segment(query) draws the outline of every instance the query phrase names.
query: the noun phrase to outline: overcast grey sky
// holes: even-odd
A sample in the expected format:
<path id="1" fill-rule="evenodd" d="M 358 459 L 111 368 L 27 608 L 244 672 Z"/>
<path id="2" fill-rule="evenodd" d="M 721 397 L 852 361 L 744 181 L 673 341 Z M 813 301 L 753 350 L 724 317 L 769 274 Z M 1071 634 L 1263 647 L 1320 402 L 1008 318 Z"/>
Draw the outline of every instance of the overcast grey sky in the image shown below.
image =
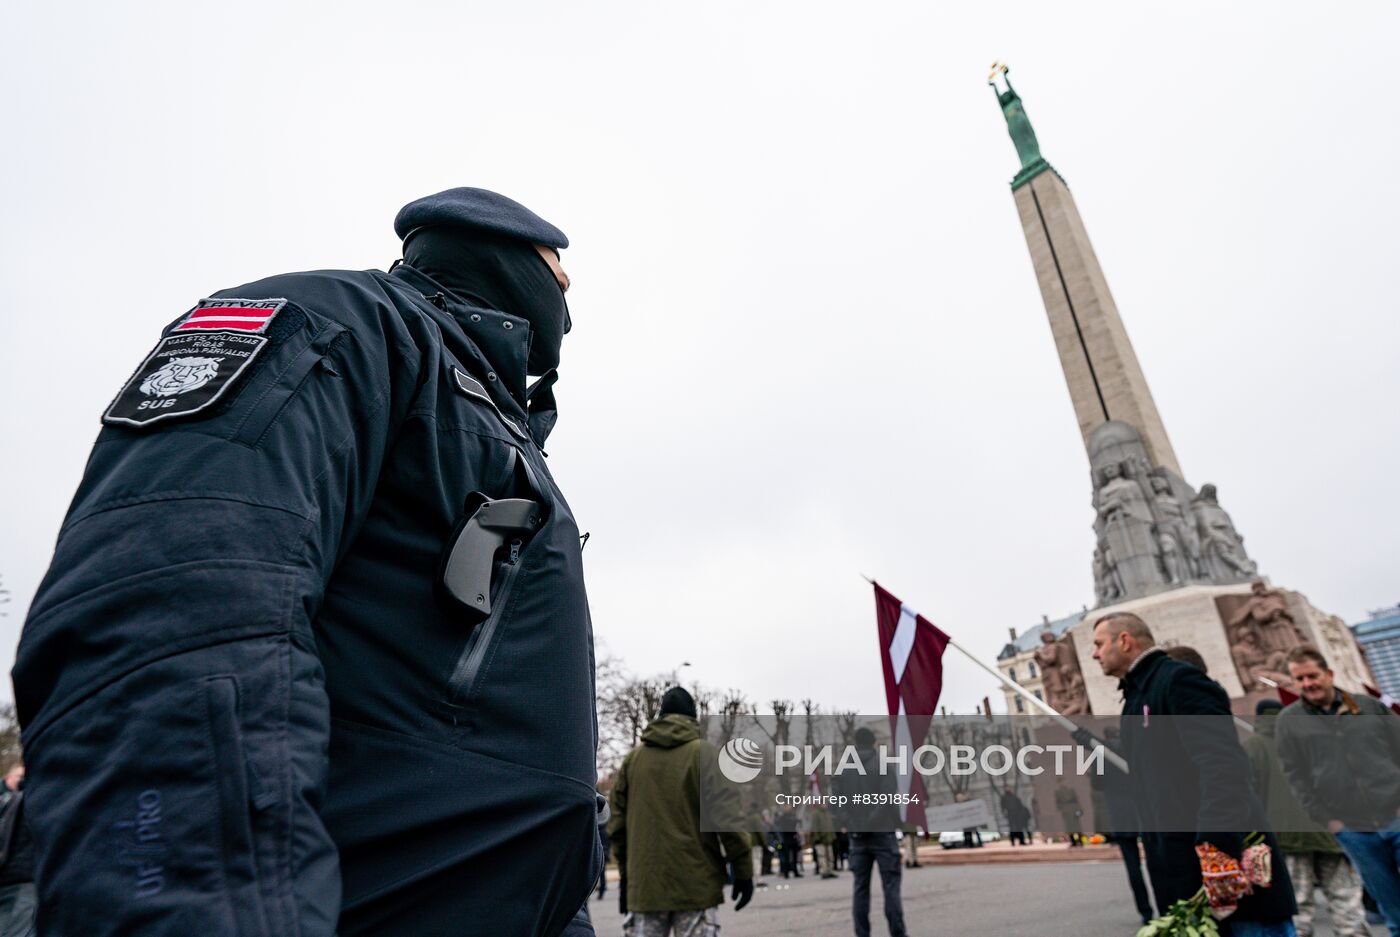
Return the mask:
<path id="1" fill-rule="evenodd" d="M 13 600 L 0 608 L 0 663 L 5 669 L 105 406 L 172 317 L 212 291 L 289 269 L 386 267 L 398 254 L 390 220 L 404 201 L 454 185 L 488 186 L 522 201 L 568 232 L 574 330 L 565 346 L 551 465 L 590 540 L 585 556 L 597 636 L 635 671 L 667 670 L 686 660 L 703 683 L 878 712 L 884 702 L 868 573 L 987 659 L 1018 629 L 1093 601 L 1088 467 L 1007 183 L 1019 164 L 985 77 L 993 59 L 1008 61 L 1046 155 L 1071 185 L 1189 482 L 1213 481 L 1265 574 L 1351 622 L 1400 599 L 1395 221 L 1400 211 L 1394 53 L 1400 10 L 1395 4 L 783 3 L 107 3 L 12 4 L 0 42 L 0 205 L 0 489 L 5 493 L 0 572 Z M 997 687 L 970 664 L 949 656 L 945 702 L 964 712 Z"/>

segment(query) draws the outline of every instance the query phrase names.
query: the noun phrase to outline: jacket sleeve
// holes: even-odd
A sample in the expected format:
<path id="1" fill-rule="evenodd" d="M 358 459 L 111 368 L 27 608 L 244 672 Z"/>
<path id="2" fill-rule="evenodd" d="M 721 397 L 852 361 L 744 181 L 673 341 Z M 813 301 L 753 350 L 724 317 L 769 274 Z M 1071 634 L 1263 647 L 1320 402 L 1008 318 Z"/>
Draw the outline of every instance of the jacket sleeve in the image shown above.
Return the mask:
<path id="1" fill-rule="evenodd" d="M 1173 677 L 1173 684 L 1169 690 L 1173 704 L 1172 719 L 1179 737 L 1193 763 L 1198 782 L 1199 801 L 1197 805 L 1196 841 L 1209 843 L 1236 858 L 1243 853 L 1245 834 L 1261 829 L 1267 823 L 1260 809 L 1252 809 L 1257 803 L 1250 781 L 1251 765 L 1238 739 L 1227 697 L 1220 685 L 1193 668 L 1181 668 Z"/>
<path id="2" fill-rule="evenodd" d="M 725 780 L 718 768 L 718 751 L 706 742 L 696 746 L 696 774 L 699 785 L 699 796 L 705 801 L 700 813 L 708 826 L 714 829 L 726 862 L 733 870 L 735 879 L 753 879 L 752 847 L 748 832 L 743 832 L 746 823 L 738 788 Z"/>
<path id="3" fill-rule="evenodd" d="M 340 878 L 336 849 L 318 815 L 326 783 L 330 713 L 313 626 L 328 578 L 366 513 L 391 433 L 391 411 L 416 383 L 416 350 L 389 307 L 343 323 L 292 305 L 284 310 L 268 345 L 208 411 L 138 429 L 106 425 L 96 443 L 23 632 L 13 675 L 29 774 L 29 813 L 35 841 L 40 931 L 52 937 L 282 935 L 332 937 L 339 912 Z"/>
<path id="4" fill-rule="evenodd" d="M 1286 711 L 1277 717 L 1275 733 L 1280 762 L 1293 794 L 1309 817 L 1325 826 L 1332 818 L 1317 794 L 1309 762 L 1300 733 L 1301 720 L 1311 718 L 1297 711 L 1290 713 Z"/>

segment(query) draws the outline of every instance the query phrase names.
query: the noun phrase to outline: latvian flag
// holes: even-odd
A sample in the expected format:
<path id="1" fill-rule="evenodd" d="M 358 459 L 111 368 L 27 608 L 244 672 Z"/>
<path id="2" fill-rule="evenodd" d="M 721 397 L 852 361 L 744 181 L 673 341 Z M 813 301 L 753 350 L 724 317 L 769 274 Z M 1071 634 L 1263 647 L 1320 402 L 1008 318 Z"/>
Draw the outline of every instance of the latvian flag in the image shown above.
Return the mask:
<path id="1" fill-rule="evenodd" d="M 233 299 L 207 299 L 202 301 L 175 327 L 174 331 L 209 330 L 228 330 L 257 333 L 263 332 L 287 301 L 283 299 L 253 300 Z"/>
<path id="2" fill-rule="evenodd" d="M 876 583 L 874 587 L 882 664 L 889 712 L 897 746 L 911 752 L 925 742 L 931 718 L 935 714 L 942 687 L 942 657 L 949 641 L 946 634 Z M 917 795 L 919 801 L 901 807 L 903 820 L 926 829 L 925 806 L 926 795 L 920 774 L 910 771 L 901 776 L 901 793 Z"/>
<path id="3" fill-rule="evenodd" d="M 1400 702 L 1381 690 L 1369 684 L 1362 683 L 1364 688 L 1368 694 L 1377 699 L 1383 704 L 1387 706 L 1394 712 L 1400 715 Z"/>

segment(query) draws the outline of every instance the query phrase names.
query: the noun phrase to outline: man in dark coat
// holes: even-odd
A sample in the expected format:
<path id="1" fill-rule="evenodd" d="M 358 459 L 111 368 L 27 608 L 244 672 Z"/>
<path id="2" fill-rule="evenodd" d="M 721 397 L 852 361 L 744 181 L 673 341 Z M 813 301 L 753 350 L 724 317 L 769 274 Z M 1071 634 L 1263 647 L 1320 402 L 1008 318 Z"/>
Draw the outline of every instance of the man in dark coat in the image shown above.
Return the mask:
<path id="1" fill-rule="evenodd" d="M 1195 846 L 1208 843 L 1237 860 L 1243 855 L 1245 837 L 1252 832 L 1265 833 L 1272 852 L 1272 886 L 1255 888 L 1222 924 L 1222 932 L 1238 936 L 1272 932 L 1292 933 L 1290 921 L 1297 909 L 1286 867 L 1263 806 L 1251 788 L 1251 765 L 1238 740 L 1226 691 L 1196 668 L 1170 658 L 1157 646 L 1148 625 L 1136 615 L 1120 612 L 1100 619 L 1094 626 L 1094 656 L 1106 675 L 1119 678 L 1124 701 L 1120 725 L 1122 751 L 1129 765 L 1151 880 L 1159 910 L 1165 913 L 1175 901 L 1192 897 L 1202 887 L 1202 870 Z"/>
<path id="2" fill-rule="evenodd" d="M 1031 814 L 1029 810 L 1021 800 L 1008 786 L 1002 793 L 1000 799 L 1001 806 L 1007 820 L 1010 840 L 1013 847 L 1018 844 L 1023 845 L 1029 845 L 1028 838 L 1028 832 Z"/>
<path id="3" fill-rule="evenodd" d="M 852 914 L 855 937 L 872 937 L 869 917 L 872 870 L 878 870 L 884 898 L 884 912 L 891 937 L 907 937 L 903 913 L 899 851 L 894 832 L 900 824 L 900 812 L 891 799 L 895 792 L 895 776 L 880 770 L 877 756 L 875 735 L 868 727 L 861 727 L 854 733 L 854 746 L 864 768 L 863 772 L 841 772 L 835 777 L 834 792 L 847 798 L 846 805 L 838 808 L 840 824 L 851 832 L 850 868 L 853 874 Z"/>

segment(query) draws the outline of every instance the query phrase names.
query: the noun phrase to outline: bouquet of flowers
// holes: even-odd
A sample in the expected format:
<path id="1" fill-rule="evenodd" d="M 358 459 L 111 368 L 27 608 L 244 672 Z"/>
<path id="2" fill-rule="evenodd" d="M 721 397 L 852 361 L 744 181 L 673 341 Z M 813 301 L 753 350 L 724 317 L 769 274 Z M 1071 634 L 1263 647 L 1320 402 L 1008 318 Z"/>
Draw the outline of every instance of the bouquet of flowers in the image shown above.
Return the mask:
<path id="1" fill-rule="evenodd" d="M 1138 931 L 1137 937 L 1219 937 L 1218 922 L 1237 910 L 1239 898 L 1253 893 L 1253 887 L 1269 887 L 1272 879 L 1271 852 L 1262 834 L 1252 833 L 1245 839 L 1246 847 L 1241 858 L 1237 860 L 1208 843 L 1201 843 L 1195 847 L 1201 863 L 1203 886 L 1193 897 L 1175 902 L 1164 915 L 1153 920 Z"/>

